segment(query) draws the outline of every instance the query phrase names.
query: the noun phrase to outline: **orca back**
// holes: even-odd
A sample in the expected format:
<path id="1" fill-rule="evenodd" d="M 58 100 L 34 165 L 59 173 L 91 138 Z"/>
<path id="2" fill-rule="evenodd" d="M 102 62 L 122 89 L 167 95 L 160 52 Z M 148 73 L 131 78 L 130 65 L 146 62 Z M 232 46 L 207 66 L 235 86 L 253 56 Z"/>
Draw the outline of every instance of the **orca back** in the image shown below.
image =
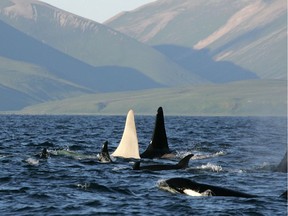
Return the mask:
<path id="1" fill-rule="evenodd" d="M 190 160 L 192 156 L 193 157 L 195 155 L 192 154 L 190 154 L 186 156 L 182 159 L 181 159 L 177 165 L 178 167 L 184 169 L 182 168 L 187 168 Z"/>
<path id="2" fill-rule="evenodd" d="M 193 193 L 187 193 L 184 191 L 194 191 L 195 193 L 202 194 L 206 194 L 208 190 L 209 192 L 209 196 L 231 196 L 238 197 L 251 198 L 256 196 L 244 193 L 229 189 L 216 186 L 198 183 L 189 179 L 185 178 L 171 178 L 161 183 L 163 189 L 168 187 L 175 191 L 179 192 L 180 193 L 184 193 L 188 195 L 190 195 Z"/>

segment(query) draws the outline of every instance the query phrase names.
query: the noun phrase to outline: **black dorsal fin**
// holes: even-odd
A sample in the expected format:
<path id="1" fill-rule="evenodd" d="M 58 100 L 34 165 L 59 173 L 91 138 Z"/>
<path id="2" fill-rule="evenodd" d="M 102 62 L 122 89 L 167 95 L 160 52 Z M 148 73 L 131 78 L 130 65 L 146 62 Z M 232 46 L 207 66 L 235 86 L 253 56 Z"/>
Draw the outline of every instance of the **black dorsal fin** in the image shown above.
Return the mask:
<path id="1" fill-rule="evenodd" d="M 283 158 L 279 164 L 276 169 L 277 172 L 283 172 L 287 173 L 287 150 L 286 153 Z"/>
<path id="2" fill-rule="evenodd" d="M 144 151 L 141 155 L 142 158 L 149 158 L 160 157 L 163 155 L 171 152 L 169 148 L 167 139 L 165 127 L 164 116 L 162 107 L 158 107 L 156 118 L 154 130 L 151 142 L 150 143 L 145 152 Z"/>
<path id="3" fill-rule="evenodd" d="M 106 162 L 104 163 L 110 162 L 112 161 L 109 154 L 108 145 L 108 141 L 105 141 L 102 146 L 101 153 L 100 152 L 97 156 L 99 161 L 102 162 Z"/>
<path id="4" fill-rule="evenodd" d="M 194 156 L 193 154 L 190 154 L 186 156 L 182 159 L 181 159 L 177 165 L 179 168 L 187 168 L 190 160 L 190 158 Z"/>
<path id="5" fill-rule="evenodd" d="M 108 141 L 105 141 L 102 146 L 101 154 L 102 153 L 109 154 L 108 147 Z"/>

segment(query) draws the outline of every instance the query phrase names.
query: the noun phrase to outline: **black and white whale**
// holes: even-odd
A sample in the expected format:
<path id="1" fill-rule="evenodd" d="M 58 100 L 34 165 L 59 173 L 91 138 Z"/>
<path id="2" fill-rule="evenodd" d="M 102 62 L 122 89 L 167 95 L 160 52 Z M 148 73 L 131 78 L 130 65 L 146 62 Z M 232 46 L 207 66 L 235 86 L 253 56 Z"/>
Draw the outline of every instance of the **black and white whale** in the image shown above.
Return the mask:
<path id="1" fill-rule="evenodd" d="M 105 141 L 102 146 L 101 152 L 97 154 L 97 157 L 99 161 L 103 163 L 107 163 L 112 162 L 112 161 L 109 154 L 108 145 L 108 141 Z"/>
<path id="2" fill-rule="evenodd" d="M 175 157 L 175 156 L 169 148 L 167 138 L 165 127 L 164 116 L 162 107 L 158 107 L 155 124 L 155 125 L 153 134 L 152 139 L 146 150 L 141 154 L 141 158 L 151 158 L 149 159 L 156 158 L 164 158 Z"/>
<path id="3" fill-rule="evenodd" d="M 106 163 L 112 162 L 112 161 L 109 154 L 108 145 L 108 141 L 105 141 L 102 146 L 101 151 L 97 155 L 93 154 L 94 155 L 90 155 L 83 153 L 81 153 L 69 150 L 70 149 L 64 149 L 62 148 L 50 151 L 46 148 L 42 148 L 44 149 L 36 156 L 41 159 L 46 159 L 50 157 L 50 155 L 55 156 L 62 156 L 69 157 L 74 159 L 79 160 L 83 163 L 93 163 L 97 162 Z"/>
<path id="4" fill-rule="evenodd" d="M 125 126 L 120 143 L 116 149 L 111 155 L 114 157 L 140 159 L 139 151 L 139 147 L 137 134 L 135 122 L 134 118 L 134 114 L 133 110 L 129 110 L 129 111 L 126 118 Z"/>
<path id="5" fill-rule="evenodd" d="M 185 178 L 171 178 L 171 179 L 160 181 L 158 185 L 160 189 L 161 189 L 174 193 L 180 193 L 185 194 L 191 196 L 228 196 L 241 197 L 248 198 L 257 197 L 255 196 L 250 194 L 244 193 L 229 189 L 221 187 L 205 184 L 198 183 L 189 179 Z"/>
<path id="6" fill-rule="evenodd" d="M 162 164 L 163 165 L 157 164 L 159 165 L 154 165 L 140 166 L 140 161 L 135 162 L 133 168 L 133 170 L 149 170 L 154 171 L 167 170 L 171 170 L 184 169 L 188 167 L 189 161 L 193 154 L 189 154 L 179 161 L 180 162 L 174 165 Z"/>
<path id="7" fill-rule="evenodd" d="M 286 153 L 281 161 L 278 165 L 275 170 L 277 172 L 283 172 L 287 173 L 287 150 Z"/>

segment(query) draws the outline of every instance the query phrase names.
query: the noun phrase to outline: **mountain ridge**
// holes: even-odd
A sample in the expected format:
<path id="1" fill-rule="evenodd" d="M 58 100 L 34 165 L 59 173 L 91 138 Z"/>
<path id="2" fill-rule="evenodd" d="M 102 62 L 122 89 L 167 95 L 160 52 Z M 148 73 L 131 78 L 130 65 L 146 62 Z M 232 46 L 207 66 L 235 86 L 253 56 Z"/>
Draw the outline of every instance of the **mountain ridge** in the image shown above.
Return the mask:
<path id="1" fill-rule="evenodd" d="M 209 50 L 211 57 L 217 62 L 228 61 L 254 73 L 259 77 L 265 79 L 287 79 L 287 1 L 283 0 L 253 0 L 249 1 L 245 0 L 234 1 L 224 0 L 203 1 L 195 0 L 197 1 L 181 0 L 177 1 L 167 0 L 158 0 L 133 11 L 117 16 L 105 22 L 105 24 L 136 39 L 152 46 L 173 45 L 193 49 L 195 53 L 200 50 Z"/>
<path id="2" fill-rule="evenodd" d="M 204 81 L 191 72 L 189 72 L 170 61 L 163 55 L 152 48 L 110 28 L 96 22 L 78 16 L 56 8 L 50 5 L 34 0 L 27 0 L 25 4 L 32 8 L 35 15 L 31 15 L 29 19 L 17 14 L 17 10 L 11 15 L 4 12 L 7 7 L 2 7 L 0 14 L 0 19 L 20 31 L 70 56 L 94 67 L 113 66 L 117 66 L 134 69 L 157 82 L 163 85 L 178 85 L 200 83 Z M 21 7 L 20 0 L 3 0 Z M 24 11 L 27 7 L 22 8 Z"/>
<path id="3" fill-rule="evenodd" d="M 0 5 L 0 41 L 0 113 L 11 112 L 21 114 L 65 114 L 65 109 L 68 114 L 100 114 L 126 113 L 127 109 L 134 108 L 144 114 L 153 114 L 157 106 L 165 106 L 169 114 L 198 115 L 284 115 L 287 96 L 284 91 L 287 74 L 283 72 L 287 62 L 285 50 L 287 35 L 287 27 L 284 20 L 287 9 L 282 8 L 283 0 L 240 0 L 228 5 L 229 0 L 198 1 L 178 0 L 158 0 L 135 10 L 110 20 L 126 30 L 122 34 L 115 26 L 106 26 L 59 9 L 37 0 L 1 0 Z M 139 42 L 137 38 L 133 38 L 128 20 L 133 20 L 132 24 L 141 30 L 141 34 L 145 39 L 145 43 Z M 273 14 L 272 22 L 260 22 L 266 15 Z M 269 3 L 276 7 L 269 10 Z M 279 7 L 282 13 L 274 13 Z M 266 80 L 266 78 L 280 80 Z M 250 19 L 252 24 L 247 23 Z"/>

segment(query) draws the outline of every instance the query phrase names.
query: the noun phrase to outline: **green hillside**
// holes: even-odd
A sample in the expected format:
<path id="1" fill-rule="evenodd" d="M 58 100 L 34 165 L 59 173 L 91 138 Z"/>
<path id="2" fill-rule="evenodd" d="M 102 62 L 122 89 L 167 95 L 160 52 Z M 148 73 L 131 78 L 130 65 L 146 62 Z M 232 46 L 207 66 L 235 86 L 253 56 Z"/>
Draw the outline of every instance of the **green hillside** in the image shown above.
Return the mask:
<path id="1" fill-rule="evenodd" d="M 160 89 L 120 93 L 97 94 L 85 95 L 78 97 L 36 105 L 24 109 L 19 113 L 28 114 L 90 114 L 105 115 L 116 114 L 125 115 L 128 110 L 132 108 L 138 114 L 148 114 L 153 115 L 159 106 L 163 106 L 164 110 L 167 115 L 202 115 L 247 116 L 245 115 L 258 116 L 266 115 L 273 116 L 286 116 L 287 98 L 287 82 L 279 80 L 260 80 L 256 81 L 245 81 L 219 85 L 212 84 L 183 88 L 178 88 Z"/>
<path id="2" fill-rule="evenodd" d="M 52 76 L 46 71 L 42 68 L 35 65 L 30 64 L 23 62 L 16 61 L 0 57 L 0 93 L 0 110 L 15 110 L 23 108 L 25 106 L 42 102 L 51 100 L 62 99 L 68 97 L 81 95 L 82 94 L 91 92 L 89 90 L 64 80 Z"/>
<path id="3" fill-rule="evenodd" d="M 195 54 L 201 55 L 201 50 L 206 50 L 215 61 L 228 61 L 257 74 L 260 78 L 267 79 L 286 79 L 287 75 L 287 0 L 250 0 L 252 1 L 241 0 L 234 1 L 226 0 L 201 1 L 181 0 L 174 1 L 168 0 L 159 0 L 154 2 L 133 11 L 121 14 L 107 21 L 105 24 L 136 39 L 152 46 L 178 46 L 184 48 L 193 50 Z M 187 58 L 185 51 L 178 58 Z M 185 61 L 191 61 L 190 58 Z"/>

